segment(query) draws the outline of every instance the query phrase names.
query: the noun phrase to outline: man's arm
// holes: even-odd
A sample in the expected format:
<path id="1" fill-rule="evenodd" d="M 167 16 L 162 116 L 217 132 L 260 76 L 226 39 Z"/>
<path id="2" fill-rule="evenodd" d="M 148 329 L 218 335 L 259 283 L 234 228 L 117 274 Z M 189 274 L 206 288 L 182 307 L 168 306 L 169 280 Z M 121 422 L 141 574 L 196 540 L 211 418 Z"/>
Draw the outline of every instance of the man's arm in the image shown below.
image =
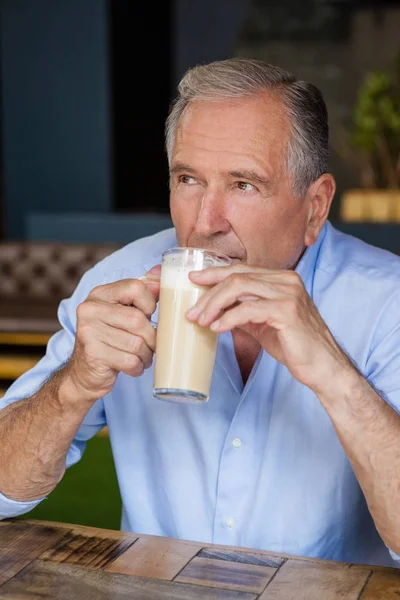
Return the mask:
<path id="1" fill-rule="evenodd" d="M 155 347 L 155 331 L 148 319 L 155 310 L 159 287 L 158 283 L 147 284 L 136 279 L 126 279 L 94 288 L 76 310 L 77 320 L 74 348 L 68 363 L 54 374 L 33 396 L 11 403 L 0 411 L 0 445 L 2 457 L 0 464 L 0 492 L 7 498 L 13 501 L 27 502 L 40 498 L 52 490 L 60 480 L 66 468 L 66 457 L 72 441 L 85 416 L 94 404 L 110 392 L 120 371 L 133 377 L 141 375 L 151 364 Z"/>
<path id="2" fill-rule="evenodd" d="M 81 397 L 68 374 L 68 367 L 65 367 L 53 375 L 40 391 L 31 397 L 11 404 L 0 411 L 0 433 L 1 445 L 0 490 L 3 495 L 15 501 L 29 502 L 40 498 L 51 492 L 63 476 L 66 466 L 66 457 L 74 437 L 92 403 Z"/>
<path id="3" fill-rule="evenodd" d="M 400 513 L 399 509 L 400 493 L 400 417 L 357 370 L 350 363 L 348 368 L 343 368 L 332 377 L 324 388 L 314 390 L 331 419 L 343 447 L 348 457 L 365 496 L 370 511 L 378 531 L 388 547 L 395 553 L 400 554 Z"/>
<path id="4" fill-rule="evenodd" d="M 334 338 L 305 289 L 300 277 L 294 271 L 274 271 L 240 265 L 192 272 L 191 278 L 196 284 L 212 286 L 200 299 L 195 308 L 187 313 L 189 319 L 220 333 L 238 328 L 253 336 L 268 353 L 287 367 L 294 378 L 314 391 L 330 417 L 361 486 L 376 526 L 386 545 L 395 553 L 400 554 L 400 416 L 379 394 L 358 371 Z M 396 369 L 397 360 L 391 361 L 389 356 L 399 352 L 400 335 L 391 336 L 389 327 L 387 338 L 390 349 L 381 348 L 376 362 L 382 366 L 377 380 L 385 384 L 384 389 L 400 389 L 400 367 Z M 393 382 L 398 377 L 399 383 Z"/>

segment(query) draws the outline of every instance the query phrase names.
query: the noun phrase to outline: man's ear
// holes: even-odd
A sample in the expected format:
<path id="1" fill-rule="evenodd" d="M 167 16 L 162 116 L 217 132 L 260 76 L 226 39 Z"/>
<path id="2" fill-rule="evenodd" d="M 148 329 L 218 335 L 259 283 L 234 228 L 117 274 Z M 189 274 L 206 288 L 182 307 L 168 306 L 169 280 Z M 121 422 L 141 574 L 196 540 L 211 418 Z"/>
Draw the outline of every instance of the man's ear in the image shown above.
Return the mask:
<path id="1" fill-rule="evenodd" d="M 336 183 L 334 178 L 331 174 L 327 173 L 317 179 L 310 187 L 306 196 L 306 201 L 309 205 L 309 213 L 305 236 L 305 245 L 308 246 L 314 244 L 322 228 L 328 217 L 331 205 L 336 189 Z"/>

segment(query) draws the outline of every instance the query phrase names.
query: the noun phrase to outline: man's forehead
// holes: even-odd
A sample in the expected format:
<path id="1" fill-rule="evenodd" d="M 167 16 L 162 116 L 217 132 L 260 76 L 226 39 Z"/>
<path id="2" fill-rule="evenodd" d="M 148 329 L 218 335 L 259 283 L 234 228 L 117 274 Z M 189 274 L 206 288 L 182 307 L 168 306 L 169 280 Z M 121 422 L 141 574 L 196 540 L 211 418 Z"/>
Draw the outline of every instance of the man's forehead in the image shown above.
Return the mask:
<path id="1" fill-rule="evenodd" d="M 282 95 L 274 91 L 270 92 L 266 91 L 258 94 L 244 97 L 223 98 L 212 100 L 196 100 L 190 101 L 184 110 L 178 125 L 186 125 L 195 119 L 201 122 L 202 118 L 206 122 L 209 118 L 223 122 L 224 120 L 235 119 L 235 115 L 243 113 L 247 115 L 246 121 L 254 121 L 261 120 L 267 122 L 277 122 L 289 125 L 289 117 L 287 108 L 283 99 Z"/>
<path id="2" fill-rule="evenodd" d="M 286 151 L 290 130 L 287 113 L 279 99 L 258 97 L 223 100 L 214 102 L 197 101 L 188 106 L 177 128 L 172 162 L 200 162 L 211 157 L 216 161 L 222 161 L 222 154 L 226 159 L 227 168 L 232 168 L 235 163 L 241 169 L 259 162 L 259 167 L 281 167 L 283 155 Z"/>
<path id="3" fill-rule="evenodd" d="M 176 133 L 176 144 L 189 144 L 193 142 L 205 147 L 211 143 L 224 147 L 224 143 L 240 145 L 241 141 L 245 145 L 277 143 L 282 142 L 286 145 L 290 132 L 290 123 L 287 110 L 280 96 L 276 94 L 264 94 L 254 97 L 227 99 L 212 101 L 196 101 L 189 103 L 179 121 Z"/>

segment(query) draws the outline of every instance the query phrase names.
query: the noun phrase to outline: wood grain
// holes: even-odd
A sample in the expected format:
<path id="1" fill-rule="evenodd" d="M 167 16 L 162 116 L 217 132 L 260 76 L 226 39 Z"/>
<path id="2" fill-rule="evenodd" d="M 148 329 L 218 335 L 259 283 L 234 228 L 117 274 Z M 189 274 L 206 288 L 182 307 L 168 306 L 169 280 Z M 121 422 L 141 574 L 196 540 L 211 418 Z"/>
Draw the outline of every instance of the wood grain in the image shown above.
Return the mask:
<path id="1" fill-rule="evenodd" d="M 247 593 L 201 587 L 166 581 L 155 581 L 150 579 L 85 569 L 81 569 L 75 566 L 39 561 L 34 562 L 0 589 L 0 600 L 140 600 L 256 600 L 257 595 Z"/>
<path id="2" fill-rule="evenodd" d="M 371 571 L 362 569 L 355 570 L 345 569 L 336 564 L 324 565 L 297 560 L 288 560 L 279 570 L 276 576 L 266 588 L 259 600 L 336 600 L 340 599 L 351 600 L 359 600 L 359 596 Z"/>
<path id="3" fill-rule="evenodd" d="M 201 550 L 198 556 L 202 558 L 210 558 L 253 565 L 266 566 L 276 568 L 281 566 L 285 559 L 271 555 L 265 552 L 259 552 L 232 550 L 206 547 Z"/>
<path id="4" fill-rule="evenodd" d="M 182 569 L 199 551 L 198 545 L 182 541 L 179 543 L 174 539 L 158 537 L 153 538 L 149 537 L 140 537 L 138 541 L 123 554 L 112 563 L 106 570 L 112 572 L 129 574 L 156 579 L 170 580 L 174 578 Z"/>
<path id="5" fill-rule="evenodd" d="M 266 550 L 256 549 L 240 546 L 232 546 L 220 544 L 206 547 L 204 543 L 190 541 L 190 545 L 196 545 L 199 551 L 212 549 L 222 553 L 228 552 L 249 553 L 253 555 L 266 558 L 281 563 L 283 559 L 297 559 L 314 563 L 331 565 L 333 561 L 311 557 L 297 556 L 297 555 L 273 552 Z M 115 539 L 128 536 L 138 536 L 142 539 L 166 539 L 156 536 L 145 534 L 138 534 L 113 530 L 107 530 L 90 526 L 71 523 L 66 523 L 50 521 L 46 521 L 30 519 L 28 523 L 37 524 L 42 524 L 59 528 L 60 527 L 67 529 L 75 533 L 90 536 L 94 535 L 98 536 L 111 537 Z M 350 567 L 348 563 L 334 561 L 336 565 L 340 565 L 346 568 Z M 178 544 L 189 542 L 178 539 L 174 541 Z"/>
<path id="6" fill-rule="evenodd" d="M 135 542 L 137 538 L 122 539 L 118 540 L 95 536 L 85 536 L 68 531 L 58 542 L 53 548 L 49 549 L 40 556 L 41 559 L 58 563 L 63 563 L 74 564 L 83 567 L 99 569 L 108 566 L 122 554 Z"/>
<path id="7" fill-rule="evenodd" d="M 9 544 L 16 538 L 22 537 L 24 533 L 26 533 L 32 530 L 32 526 L 26 522 L 18 521 L 16 523 L 12 523 L 5 521 L 0 521 L 0 552 L 6 550 Z"/>
<path id="8" fill-rule="evenodd" d="M 372 570 L 375 572 L 387 572 L 389 573 L 400 572 L 398 568 L 391 566 L 387 566 L 375 565 L 359 563 L 351 563 L 344 567 L 353 570 L 363 569 Z M 335 565 L 339 563 L 334 562 Z M 346 565 L 346 563 L 343 564 Z"/>
<path id="9" fill-rule="evenodd" d="M 74 534 L 89 537 L 95 536 L 110 539 L 129 539 L 136 540 L 139 536 L 131 532 L 127 532 L 118 530 L 111 530 L 90 526 L 78 524 L 60 522 L 29 519 L 30 520 L 25 522 L 32 524 L 44 525 L 57 528 L 67 530 Z M 19 522 L 16 520 L 10 519 L 10 522 Z"/>
<path id="10" fill-rule="evenodd" d="M 314 558 L 283 555 L 256 549 L 204 544 L 165 537 L 146 535 L 61 523 L 11 519 L 0 522 L 0 600 L 126 600 L 131 597 L 140 600 L 208 600 L 391 600 L 400 599 L 400 569 L 377 566 L 342 563 Z"/>
<path id="11" fill-rule="evenodd" d="M 388 571 L 384 572 L 380 571 L 374 572 L 369 580 L 361 597 L 362 600 L 399 600 L 400 596 L 400 570 L 394 569 L 390 572 Z"/>
<path id="12" fill-rule="evenodd" d="M 231 552 L 249 554 L 260 557 L 263 557 L 268 560 L 277 561 L 281 564 L 283 560 L 290 559 L 298 559 L 302 561 L 314 563 L 321 565 L 332 565 L 332 560 L 323 559 L 298 555 L 272 552 L 268 550 L 255 549 L 241 546 L 232 546 L 220 544 L 206 547 L 204 543 L 190 541 L 189 544 L 197 546 L 199 552 L 211 549 L 220 553 Z M 138 534 L 113 530 L 106 530 L 99 528 L 77 524 L 56 522 L 52 521 L 42 521 L 30 519 L 28 523 L 37 524 L 44 524 L 55 527 L 62 527 L 78 534 L 86 535 L 90 536 L 95 535 L 118 539 L 122 537 L 133 536 L 140 537 L 140 539 L 161 539 L 156 536 L 145 534 Z M 341 566 L 346 569 L 353 565 L 343 562 L 334 561 L 334 565 Z M 189 542 L 176 539 L 177 544 Z M 386 569 L 389 567 L 373 567 Z"/>
<path id="13" fill-rule="evenodd" d="M 20 522 L 22 523 L 10 524 L 5 526 L 0 529 L 0 586 L 14 576 L 27 565 L 41 554 L 45 550 L 55 544 L 65 533 L 57 529 L 44 526 L 33 526 Z"/>
<path id="14" fill-rule="evenodd" d="M 269 567 L 228 561 L 216 559 L 196 557 L 185 567 L 174 581 L 180 582 L 232 590 L 252 592 L 259 594 L 263 591 L 267 584 L 276 573 L 276 569 Z"/>

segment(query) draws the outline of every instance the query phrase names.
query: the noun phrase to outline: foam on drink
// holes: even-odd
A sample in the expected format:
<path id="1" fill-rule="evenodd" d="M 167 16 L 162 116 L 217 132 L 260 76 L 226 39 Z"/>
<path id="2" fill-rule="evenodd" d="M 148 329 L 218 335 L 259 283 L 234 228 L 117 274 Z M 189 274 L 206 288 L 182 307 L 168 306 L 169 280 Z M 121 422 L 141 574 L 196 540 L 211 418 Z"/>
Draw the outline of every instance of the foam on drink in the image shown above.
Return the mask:
<path id="1" fill-rule="evenodd" d="M 189 273 L 193 268 L 186 266 L 174 266 L 166 264 L 162 266 L 161 281 L 161 287 L 181 289 L 182 290 L 192 290 L 193 287 L 200 288 L 194 285 L 189 278 Z"/>

